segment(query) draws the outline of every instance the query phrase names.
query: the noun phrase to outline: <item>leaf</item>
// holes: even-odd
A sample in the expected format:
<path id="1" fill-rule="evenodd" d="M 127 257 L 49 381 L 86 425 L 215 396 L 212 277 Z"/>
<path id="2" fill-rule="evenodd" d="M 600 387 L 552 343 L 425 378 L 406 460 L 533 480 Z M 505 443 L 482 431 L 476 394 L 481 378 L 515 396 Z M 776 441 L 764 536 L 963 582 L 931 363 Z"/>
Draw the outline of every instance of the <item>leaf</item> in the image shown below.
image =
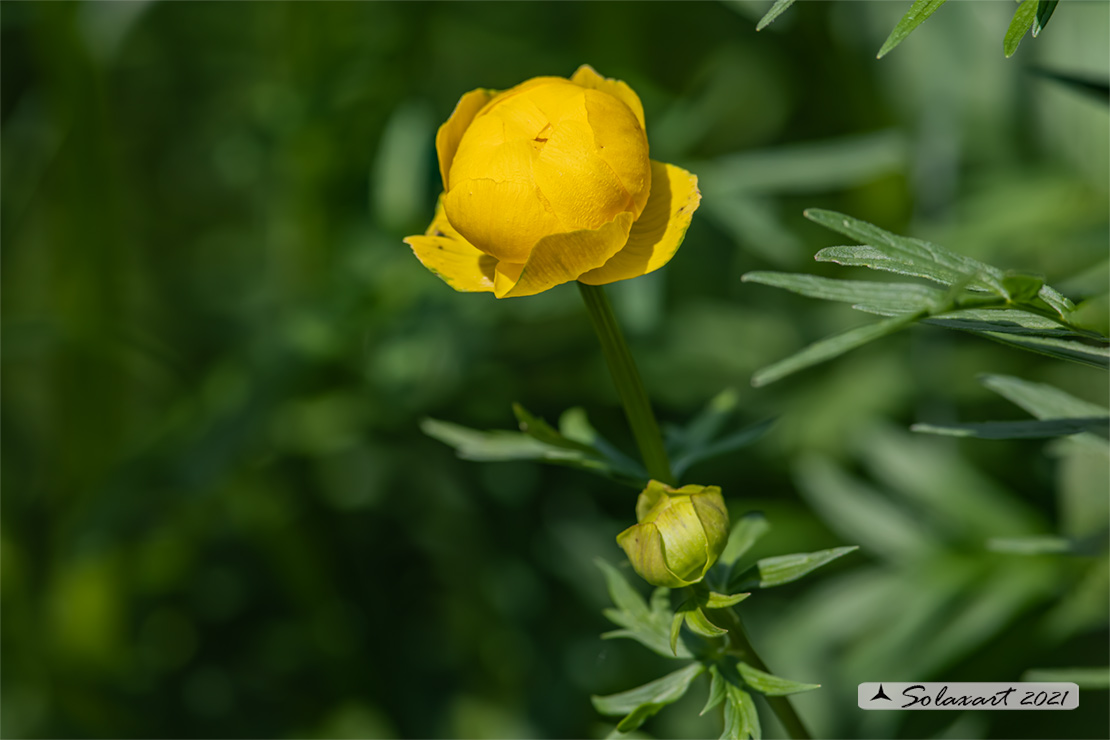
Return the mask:
<path id="1" fill-rule="evenodd" d="M 698 716 L 702 716 L 722 702 L 725 697 L 727 682 L 722 677 L 716 665 L 711 665 L 709 669 L 711 678 L 709 694 L 705 705 Z"/>
<path id="2" fill-rule="evenodd" d="M 985 439 L 1029 439 L 1058 437 L 1081 433 L 1094 433 L 1110 439 L 1110 417 L 1086 417 L 1084 418 L 968 423 L 938 425 L 922 423 L 912 425 L 910 430 L 917 432 L 960 437 L 971 437 Z"/>
<path id="3" fill-rule="evenodd" d="M 710 591 L 704 602 L 705 608 L 712 609 L 717 609 L 728 608 L 737 604 L 749 597 L 751 593 L 740 593 L 729 595 L 722 594 Z"/>
<path id="4" fill-rule="evenodd" d="M 982 384 L 1028 412 L 1039 419 L 1056 419 L 1107 415 L 1107 408 L 1075 397 L 1062 390 L 1047 384 L 1034 382 L 1011 376 L 986 374 L 978 378 Z"/>
<path id="5" fill-rule="evenodd" d="M 759 422 L 699 448 L 691 449 L 673 458 L 672 469 L 676 476 L 680 476 L 687 471 L 689 467 L 698 462 L 732 452 L 752 444 L 762 438 L 773 425 L 777 419 L 771 418 Z"/>
<path id="6" fill-rule="evenodd" d="M 1035 39 L 1047 24 L 1053 13 L 1058 3 L 1058 0 L 1040 0 L 1037 8 L 1037 12 L 1032 25 L 1032 35 Z"/>
<path id="7" fill-rule="evenodd" d="M 855 238 L 871 249 L 847 247 L 834 247 L 821 250 L 816 257 L 817 261 L 826 261 L 863 266 L 929 279 L 947 285 L 952 285 L 967 277 L 972 279 L 971 285 L 1004 296 L 1001 284 L 1003 273 L 999 269 L 925 241 L 897 235 L 858 219 L 835 212 L 819 209 L 805 209 L 805 217 L 830 229 Z"/>
<path id="8" fill-rule="evenodd" d="M 580 407 L 572 407 L 563 412 L 559 420 L 559 432 L 564 438 L 593 447 L 605 458 L 609 461 L 613 468 L 629 476 L 646 482 L 648 476 L 642 465 L 637 461 L 626 455 L 599 433 L 590 423 L 584 409 Z"/>
<path id="9" fill-rule="evenodd" d="M 681 454 L 685 449 L 703 447 L 715 438 L 739 406 L 739 393 L 734 389 L 728 388 L 714 396 L 702 410 L 684 428 L 679 428 L 673 432 L 677 442 L 671 454 Z"/>
<path id="10" fill-rule="evenodd" d="M 1031 301 L 1036 297 L 1045 284 L 1044 277 L 1024 273 L 1008 272 L 1004 276 L 1002 282 L 1003 287 L 1013 302 Z"/>
<path id="11" fill-rule="evenodd" d="M 729 682 L 726 687 L 726 700 L 724 716 L 724 730 L 721 736 L 721 740 L 746 740 L 750 737 L 754 740 L 761 740 L 761 729 L 757 711 L 750 695 L 742 689 Z"/>
<path id="12" fill-rule="evenodd" d="M 1077 684 L 1080 690 L 1102 690 L 1110 688 L 1110 667 L 1078 667 L 1074 668 L 1053 668 L 1029 669 L 1022 674 L 1021 681 L 1028 682 L 1067 682 Z"/>
<path id="13" fill-rule="evenodd" d="M 1091 77 L 1065 73 L 1041 67 L 1032 67 L 1028 70 L 1039 76 L 1052 80 L 1072 89 L 1089 95 L 1102 102 L 1110 102 L 1110 81 L 1104 78 L 1098 79 Z"/>
<path id="14" fill-rule="evenodd" d="M 944 296 L 943 291 L 927 286 L 909 283 L 890 283 L 833 279 L 813 275 L 772 272 L 750 272 L 741 277 L 742 282 L 752 282 L 782 288 L 808 297 L 856 304 L 853 308 L 888 316 L 928 310 L 940 304 Z"/>
<path id="15" fill-rule="evenodd" d="M 925 20 L 935 12 L 940 6 L 944 4 L 945 0 L 915 0 L 909 11 L 903 17 L 896 26 L 883 44 L 876 58 L 882 58 L 900 43 Z"/>
<path id="16" fill-rule="evenodd" d="M 727 634 L 728 630 L 722 628 L 711 622 L 702 610 L 700 606 L 696 605 L 693 608 L 685 612 L 685 621 L 686 625 L 693 632 L 698 635 L 709 639 L 713 639 Z"/>
<path id="17" fill-rule="evenodd" d="M 761 19 L 757 24 L 756 31 L 761 31 L 770 24 L 783 12 L 793 4 L 795 0 L 777 0 L 766 14 Z"/>
<path id="18" fill-rule="evenodd" d="M 726 546 L 718 561 L 730 567 L 753 546 L 771 527 L 765 516 L 760 512 L 749 512 L 740 517 L 733 526 Z"/>
<path id="19" fill-rule="evenodd" d="M 618 731 L 627 732 L 638 727 L 648 718 L 664 706 L 678 700 L 684 695 L 692 681 L 706 669 L 703 663 L 693 662 L 686 666 L 665 676 L 631 690 L 607 696 L 592 696 L 591 700 L 597 712 L 610 716 L 627 715 L 618 725 Z"/>
<path id="20" fill-rule="evenodd" d="M 761 559 L 753 567 L 759 576 L 742 582 L 736 587 L 728 590 L 745 590 L 749 588 L 768 588 L 786 584 L 798 580 L 818 568 L 844 555 L 859 549 L 858 546 L 847 546 L 809 553 L 798 553 Z"/>
<path id="21" fill-rule="evenodd" d="M 1004 51 L 1006 58 L 1010 58 L 1016 51 L 1021 40 L 1033 24 L 1037 16 L 1038 0 L 1023 0 L 1015 12 L 1004 38 Z"/>
<path id="22" fill-rule="evenodd" d="M 815 342 L 797 353 L 764 368 L 753 374 L 751 382 L 754 387 L 763 386 L 806 368 L 839 356 L 851 350 L 887 335 L 892 334 L 913 323 L 922 317 L 923 313 L 913 313 L 888 318 L 876 323 L 861 326 Z"/>
<path id="23" fill-rule="evenodd" d="M 746 684 L 756 691 L 767 696 L 784 696 L 820 688 L 820 684 L 803 683 L 781 678 L 759 670 L 741 661 L 737 666 L 738 671 Z"/>
<path id="24" fill-rule="evenodd" d="M 976 331 L 971 332 L 1001 343 L 1052 357 L 1071 361 L 1103 369 L 1110 369 L 1110 347 L 1087 342 L 1081 339 L 1061 338 L 1050 336 L 1026 335 L 1016 335 L 1012 332 Z"/>
<path id="25" fill-rule="evenodd" d="M 669 658 L 691 658 L 691 653 L 683 644 L 676 644 L 673 650 L 670 643 L 670 632 L 672 617 L 669 607 L 668 589 L 655 589 L 649 606 L 618 569 L 599 557 L 595 562 L 605 575 L 609 594 L 617 608 L 602 611 L 605 617 L 623 629 L 602 634 L 603 639 L 626 638 L 636 640 L 654 652 Z"/>
<path id="26" fill-rule="evenodd" d="M 582 452 L 591 456 L 600 456 L 600 454 L 592 445 L 569 439 L 549 425 L 546 421 L 533 415 L 518 403 L 513 403 L 512 408 L 522 432 L 545 444 L 549 445 Z"/>

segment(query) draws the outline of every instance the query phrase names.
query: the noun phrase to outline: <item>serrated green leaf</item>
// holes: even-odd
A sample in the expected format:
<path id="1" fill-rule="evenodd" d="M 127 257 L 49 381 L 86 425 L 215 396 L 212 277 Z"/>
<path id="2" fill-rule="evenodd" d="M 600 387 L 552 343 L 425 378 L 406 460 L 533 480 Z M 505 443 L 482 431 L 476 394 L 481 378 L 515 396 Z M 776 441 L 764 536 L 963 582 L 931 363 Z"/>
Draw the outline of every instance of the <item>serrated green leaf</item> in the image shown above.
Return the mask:
<path id="1" fill-rule="evenodd" d="M 703 663 L 693 662 L 686 666 L 651 682 L 631 690 L 607 696 L 591 696 L 592 703 L 598 712 L 609 716 L 626 715 L 618 725 L 619 732 L 627 732 L 640 726 L 642 722 L 665 706 L 676 701 L 684 695 L 692 681 L 706 669 Z"/>
<path id="2" fill-rule="evenodd" d="M 988 374 L 979 377 L 980 382 L 987 388 L 1002 396 L 1039 419 L 1049 419 L 1104 416 L 1110 412 L 1107 408 L 1075 397 L 1060 389 L 1048 384 L 1034 382 L 1011 376 Z"/>
<path id="3" fill-rule="evenodd" d="M 910 283 L 891 283 L 833 279 L 813 275 L 759 271 L 745 274 L 740 279 L 744 282 L 752 282 L 780 288 L 808 297 L 849 303 L 868 306 L 871 312 L 891 315 L 928 310 L 940 304 L 944 296 L 943 291 L 927 286 Z"/>
<path id="4" fill-rule="evenodd" d="M 1105 438 L 1110 438 L 1110 417 L 1085 417 L 1085 418 L 1030 420 L 1002 422 L 959 423 L 939 425 L 920 423 L 911 426 L 911 430 L 916 432 L 959 437 L 971 437 L 983 439 L 1033 439 L 1059 437 L 1082 433 L 1093 433 Z"/>
<path id="5" fill-rule="evenodd" d="M 724 716 L 724 730 L 721 736 L 721 740 L 762 740 L 761 728 L 757 710 L 751 696 L 742 689 L 729 682 L 726 687 L 726 700 Z"/>
<path id="6" fill-rule="evenodd" d="M 1009 59 L 1016 51 L 1021 40 L 1033 24 L 1037 16 L 1038 0 L 1023 0 L 1015 12 L 1004 38 L 1004 54 Z"/>
<path id="7" fill-rule="evenodd" d="M 892 334 L 922 318 L 923 313 L 914 313 L 888 318 L 876 323 L 861 326 L 815 342 L 799 352 L 762 369 L 753 374 L 752 385 L 757 387 L 766 385 L 796 372 L 837 357 L 851 350 L 882 337 Z"/>
<path id="8" fill-rule="evenodd" d="M 737 666 L 738 671 L 746 684 L 754 690 L 767 696 L 784 696 L 820 688 L 819 684 L 803 683 L 781 678 L 759 670 L 741 661 Z"/>
<path id="9" fill-rule="evenodd" d="M 709 592 L 704 602 L 705 608 L 712 609 L 718 609 L 727 608 L 736 605 L 750 596 L 750 593 L 740 593 L 728 595 L 713 592 Z"/>
<path id="10" fill-rule="evenodd" d="M 1021 681 L 1028 682 L 1067 682 L 1077 684 L 1080 690 L 1102 690 L 1110 688 L 1110 667 L 1076 667 L 1074 668 L 1052 668 L 1030 669 L 1024 672 L 1021 677 Z"/>
<path id="11" fill-rule="evenodd" d="M 815 258 L 819 261 L 831 261 L 840 264 L 850 264 L 925 278 L 950 286 L 969 278 L 969 285 L 1000 295 L 1005 295 L 1001 288 L 1002 270 L 922 240 L 893 234 L 867 222 L 836 212 L 819 209 L 805 209 L 805 217 L 830 229 L 855 238 L 871 249 L 864 250 L 847 247 L 835 247 L 821 250 Z"/>
<path id="12" fill-rule="evenodd" d="M 700 636 L 709 639 L 713 639 L 721 636 L 727 633 L 727 630 L 720 627 L 711 622 L 699 606 L 698 606 L 684 612 L 686 625 L 691 631 Z"/>
<path id="13" fill-rule="evenodd" d="M 711 665 L 709 669 L 711 679 L 708 697 L 705 705 L 698 716 L 702 716 L 722 702 L 725 697 L 727 683 L 722 677 L 716 665 Z"/>
<path id="14" fill-rule="evenodd" d="M 903 17 L 892 31 L 877 54 L 877 58 L 882 58 L 900 43 L 925 20 L 935 12 L 940 6 L 944 4 L 945 0 L 915 0 L 909 11 Z"/>
<path id="15" fill-rule="evenodd" d="M 756 575 L 728 590 L 745 590 L 749 588 L 768 588 L 786 584 L 798 580 L 818 568 L 842 556 L 859 549 L 858 546 L 846 546 L 809 553 L 798 553 L 761 559 L 753 567 Z"/>
<path id="16" fill-rule="evenodd" d="M 730 567 L 751 548 L 771 527 L 765 516 L 760 512 L 748 512 L 739 518 L 732 527 L 726 547 L 718 561 Z"/>
<path id="17" fill-rule="evenodd" d="M 1035 39 L 1047 24 L 1055 9 L 1059 0 L 1040 0 L 1037 8 L 1037 12 L 1032 25 L 1032 34 Z"/>
<path id="18" fill-rule="evenodd" d="M 777 0 L 766 14 L 761 19 L 757 24 L 756 31 L 761 31 L 770 24 L 783 12 L 793 4 L 795 0 Z"/>

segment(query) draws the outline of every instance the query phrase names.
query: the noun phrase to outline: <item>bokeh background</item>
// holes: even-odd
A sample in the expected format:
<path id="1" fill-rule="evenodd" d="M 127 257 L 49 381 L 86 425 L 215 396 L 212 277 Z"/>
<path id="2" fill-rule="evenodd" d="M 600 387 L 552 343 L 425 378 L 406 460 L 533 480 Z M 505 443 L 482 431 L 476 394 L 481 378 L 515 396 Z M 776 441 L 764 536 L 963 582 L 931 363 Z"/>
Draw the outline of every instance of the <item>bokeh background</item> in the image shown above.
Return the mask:
<path id="1" fill-rule="evenodd" d="M 874 55 L 909 3 L 798 3 L 763 33 L 753 27 L 770 3 L 4 3 L 0 6 L 3 266 L 2 730 L 5 737 L 603 737 L 613 725 L 592 710 L 588 695 L 624 690 L 670 670 L 666 662 L 628 641 L 603 641 L 604 583 L 591 559 L 622 560 L 613 538 L 633 517 L 634 492 L 565 468 L 465 463 L 417 429 L 426 415 L 478 428 L 512 428 L 512 401 L 550 419 L 578 404 L 611 440 L 634 450 L 578 294 L 571 285 L 522 301 L 455 293 L 420 266 L 400 239 L 425 228 L 438 190 L 433 134 L 465 90 L 508 87 L 536 74 L 570 75 L 582 62 L 629 82 L 644 100 L 653 155 L 699 173 L 705 200 L 676 259 L 661 273 L 610 288 L 663 422 L 683 422 L 724 387 L 738 390 L 745 419 L 780 418 L 758 445 L 692 469 L 688 482 L 721 484 L 733 515 L 761 509 L 774 525 L 755 557 L 858 543 L 863 548 L 808 579 L 746 601 L 742 610 L 769 664 L 784 676 L 825 685 L 795 702 L 820 737 L 1107 737 L 1107 691 L 1084 691 L 1077 712 L 867 713 L 855 709 L 855 683 L 876 680 L 1017 680 L 1034 669 L 1107 666 L 1107 557 L 988 552 L 988 538 L 1013 534 L 1095 535 L 1107 529 L 1106 445 L 937 439 L 907 432 L 910 422 L 1024 418 L 975 380 L 984 371 L 1052 383 L 1094 403 L 1108 400 L 1105 374 L 937 328 L 918 327 L 766 388 L 751 388 L 750 373 L 817 338 L 868 319 L 846 308 L 739 281 L 746 270 L 772 269 L 866 278 L 810 258 L 842 238 L 802 219 L 804 207 L 828 207 L 1005 267 L 1041 273 L 1075 299 L 1107 289 L 1109 119 L 1106 102 L 1033 73 L 1036 67 L 1106 79 L 1110 7 L 1100 2 L 1063 2 L 1045 31 L 1006 61 L 1001 50 L 1013 3 L 949 3 L 885 59 Z M 660 737 L 717 737 L 720 717 L 699 717 L 704 685 L 643 728 Z"/>

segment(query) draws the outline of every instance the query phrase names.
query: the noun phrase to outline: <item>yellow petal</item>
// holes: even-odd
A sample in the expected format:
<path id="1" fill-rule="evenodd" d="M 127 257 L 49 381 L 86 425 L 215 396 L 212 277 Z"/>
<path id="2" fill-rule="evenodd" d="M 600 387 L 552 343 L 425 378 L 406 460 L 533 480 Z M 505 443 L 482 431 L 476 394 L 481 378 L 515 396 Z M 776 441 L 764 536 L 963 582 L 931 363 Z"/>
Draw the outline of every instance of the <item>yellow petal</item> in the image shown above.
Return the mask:
<path id="1" fill-rule="evenodd" d="M 578 278 L 583 273 L 602 265 L 625 244 L 632 224 L 632 214 L 624 211 L 612 221 L 595 230 L 584 230 L 552 235 L 543 238 L 534 247 L 517 281 L 507 290 L 503 292 L 499 283 L 495 292 L 497 298 L 532 295 Z"/>
<path id="2" fill-rule="evenodd" d="M 481 109 L 497 95 L 497 91 L 486 89 L 476 89 L 463 95 L 448 120 L 439 128 L 436 138 L 436 146 L 442 180 L 445 191 L 449 188 L 448 177 L 451 165 L 463 135 Z"/>
<path id="3" fill-rule="evenodd" d="M 638 218 L 643 210 L 650 193 L 651 167 L 648 152 L 648 142 L 643 128 L 623 103 L 611 96 L 594 90 L 588 90 L 585 95 L 584 102 L 588 122 L 593 134 L 593 143 L 599 156 L 614 173 L 634 202 L 634 216 Z"/>
<path id="4" fill-rule="evenodd" d="M 639 122 L 642 129 L 646 131 L 645 117 L 642 104 L 636 93 L 624 81 L 601 77 L 590 65 L 582 65 L 570 79 L 576 84 L 612 95 L 628 106 Z"/>
<path id="5" fill-rule="evenodd" d="M 514 181 L 497 181 L 489 179 L 470 179 L 453 183 L 453 187 L 444 198 L 444 206 L 451 223 L 466 240 L 479 249 L 503 261 L 518 263 L 526 262 L 534 246 L 546 235 L 563 230 L 555 216 L 544 208 L 533 183 Z"/>
<path id="6" fill-rule="evenodd" d="M 468 243 L 446 220 L 441 197 L 432 223 L 424 236 L 411 236 L 404 239 L 424 266 L 437 275 L 457 291 L 468 292 L 493 292 L 496 260 Z"/>
<path id="7" fill-rule="evenodd" d="M 673 256 L 681 244 L 694 212 L 700 203 L 701 195 L 697 188 L 697 176 L 675 166 L 652 161 L 652 190 L 642 215 L 633 225 L 626 246 L 602 267 L 590 271 L 577 278 L 582 282 L 594 285 L 606 284 L 647 274 L 665 265 Z"/>
<path id="8" fill-rule="evenodd" d="M 534 164 L 533 169 L 536 186 L 550 205 L 554 214 L 564 226 L 564 230 L 595 229 L 610 221 L 618 214 L 632 207 L 632 199 L 612 169 L 599 154 L 591 128 L 584 122 L 565 119 L 555 125 Z"/>

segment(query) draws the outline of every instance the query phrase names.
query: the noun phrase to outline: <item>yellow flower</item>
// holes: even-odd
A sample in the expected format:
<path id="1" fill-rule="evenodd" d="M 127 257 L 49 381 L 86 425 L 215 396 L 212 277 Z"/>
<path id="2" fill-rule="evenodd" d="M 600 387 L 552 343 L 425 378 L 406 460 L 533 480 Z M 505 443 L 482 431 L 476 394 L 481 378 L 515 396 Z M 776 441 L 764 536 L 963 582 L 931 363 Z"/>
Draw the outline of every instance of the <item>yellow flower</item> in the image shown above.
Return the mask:
<path id="1" fill-rule="evenodd" d="M 653 479 L 638 497 L 636 511 L 638 523 L 618 534 L 617 541 L 628 557 L 635 571 L 650 584 L 671 588 L 688 586 L 701 580 L 721 555 L 727 543 L 729 532 L 729 520 L 720 487 L 689 485 L 674 489 Z"/>
<path id="2" fill-rule="evenodd" d="M 574 279 L 596 286 L 642 275 L 664 266 L 679 247 L 700 200 L 696 177 L 681 168 L 649 160 L 642 104 L 625 82 L 603 78 L 585 64 L 571 78 L 537 77 L 504 92 L 480 89 L 465 94 L 437 135 L 436 144 L 444 188 L 432 223 L 424 235 L 405 238 L 420 261 L 458 291 L 493 292 L 497 298 L 532 295 Z"/>

